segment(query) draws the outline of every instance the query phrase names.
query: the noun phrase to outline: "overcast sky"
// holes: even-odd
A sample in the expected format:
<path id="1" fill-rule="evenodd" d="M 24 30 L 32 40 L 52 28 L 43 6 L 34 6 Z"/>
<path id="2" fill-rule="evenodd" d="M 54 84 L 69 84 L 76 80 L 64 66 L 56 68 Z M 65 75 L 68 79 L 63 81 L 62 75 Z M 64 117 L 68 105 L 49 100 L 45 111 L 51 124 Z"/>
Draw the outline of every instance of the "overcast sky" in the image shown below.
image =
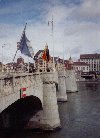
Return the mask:
<path id="1" fill-rule="evenodd" d="M 2 45 L 6 44 L 5 45 L 3 49 L 3 62 L 12 62 L 14 54 L 15 54 L 16 50 L 16 44 L 20 39 L 24 26 L 26 22 L 28 23 L 26 31 L 27 36 L 30 41 L 35 53 L 40 49 L 44 49 L 46 42 L 48 45 L 50 50 L 50 54 L 52 55 L 53 43 L 51 25 L 51 23 L 49 27 L 47 22 L 52 20 L 52 16 L 53 14 L 54 22 L 54 48 L 55 56 L 63 57 L 63 50 L 64 52 L 65 59 L 68 59 L 70 55 L 75 59 L 79 58 L 80 53 L 81 54 L 88 53 L 100 53 L 100 0 L 0 0 L 0 61 L 2 58 Z M 21 55 L 19 51 L 17 57 Z M 26 56 L 21 56 L 24 57 Z"/>

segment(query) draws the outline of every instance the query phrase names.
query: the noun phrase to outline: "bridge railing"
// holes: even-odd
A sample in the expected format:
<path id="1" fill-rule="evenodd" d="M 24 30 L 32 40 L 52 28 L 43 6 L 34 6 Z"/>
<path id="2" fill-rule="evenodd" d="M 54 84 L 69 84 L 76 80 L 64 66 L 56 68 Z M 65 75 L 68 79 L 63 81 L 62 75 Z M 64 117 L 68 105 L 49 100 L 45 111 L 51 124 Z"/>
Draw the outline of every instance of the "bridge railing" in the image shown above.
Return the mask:
<path id="1" fill-rule="evenodd" d="M 0 75 L 0 97 L 3 96 L 5 96 L 11 93 L 13 93 L 20 90 L 22 87 L 26 87 L 27 88 L 31 86 L 35 86 L 42 82 L 41 78 L 39 73 L 19 73 L 17 74 L 10 74 Z"/>

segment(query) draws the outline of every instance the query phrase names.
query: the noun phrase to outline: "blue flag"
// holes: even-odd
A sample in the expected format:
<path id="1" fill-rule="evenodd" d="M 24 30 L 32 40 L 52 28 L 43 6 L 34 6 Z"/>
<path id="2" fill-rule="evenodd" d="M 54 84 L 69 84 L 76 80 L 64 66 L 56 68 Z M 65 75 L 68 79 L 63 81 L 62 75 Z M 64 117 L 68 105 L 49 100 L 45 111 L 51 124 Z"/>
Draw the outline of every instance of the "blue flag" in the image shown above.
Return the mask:
<path id="1" fill-rule="evenodd" d="M 17 43 L 17 49 L 21 51 L 21 53 L 29 57 L 33 58 L 34 54 L 32 47 L 30 44 L 30 42 L 27 38 L 25 33 L 25 29 L 24 29 L 20 42 Z"/>

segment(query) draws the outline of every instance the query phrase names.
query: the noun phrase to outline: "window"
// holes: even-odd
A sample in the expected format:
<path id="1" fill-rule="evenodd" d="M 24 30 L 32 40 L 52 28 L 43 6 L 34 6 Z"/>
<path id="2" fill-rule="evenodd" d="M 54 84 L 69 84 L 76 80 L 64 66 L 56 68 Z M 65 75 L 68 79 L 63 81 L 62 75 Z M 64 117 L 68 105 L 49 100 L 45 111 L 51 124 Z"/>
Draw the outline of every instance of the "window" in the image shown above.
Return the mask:
<path id="1" fill-rule="evenodd" d="M 83 70 L 85 70 L 85 67 L 83 67 Z"/>

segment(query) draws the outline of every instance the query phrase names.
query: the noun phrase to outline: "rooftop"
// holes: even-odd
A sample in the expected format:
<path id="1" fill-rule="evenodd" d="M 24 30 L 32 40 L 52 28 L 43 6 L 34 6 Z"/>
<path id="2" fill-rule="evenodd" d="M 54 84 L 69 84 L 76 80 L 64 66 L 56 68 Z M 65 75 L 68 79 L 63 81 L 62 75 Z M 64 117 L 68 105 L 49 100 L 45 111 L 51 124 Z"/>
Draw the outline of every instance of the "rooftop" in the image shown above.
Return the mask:
<path id="1" fill-rule="evenodd" d="M 80 55 L 80 59 L 100 59 L 100 54 L 96 54 L 98 53 L 94 54 L 82 54 Z"/>
<path id="2" fill-rule="evenodd" d="M 78 66 L 88 66 L 90 65 L 84 62 L 73 62 L 73 65 Z"/>
<path id="3" fill-rule="evenodd" d="M 39 50 L 35 55 L 35 57 L 37 57 L 41 54 L 39 53 L 43 53 L 44 50 Z"/>

